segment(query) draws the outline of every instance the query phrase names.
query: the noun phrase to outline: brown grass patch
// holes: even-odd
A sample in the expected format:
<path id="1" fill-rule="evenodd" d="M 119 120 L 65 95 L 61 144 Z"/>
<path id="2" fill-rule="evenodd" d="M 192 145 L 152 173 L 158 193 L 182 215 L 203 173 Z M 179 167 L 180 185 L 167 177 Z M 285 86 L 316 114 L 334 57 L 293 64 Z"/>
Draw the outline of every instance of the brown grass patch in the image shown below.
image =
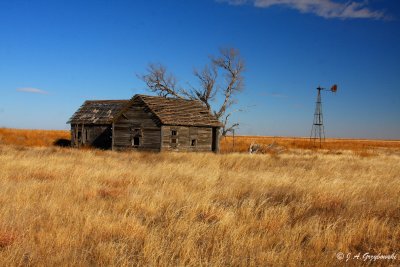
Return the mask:
<path id="1" fill-rule="evenodd" d="M 119 188 L 123 189 L 129 186 L 134 181 L 132 181 L 128 179 L 106 179 L 101 183 L 107 187 L 114 188 Z"/>
<path id="2" fill-rule="evenodd" d="M 0 230 L 0 250 L 12 245 L 15 241 L 16 239 L 16 234 L 13 232 L 6 231 L 2 230 Z"/>
<path id="3" fill-rule="evenodd" d="M 97 195 L 101 198 L 106 199 L 113 199 L 121 196 L 123 191 L 121 189 L 113 188 L 109 188 L 106 187 L 102 188 L 97 191 Z"/>
<path id="4" fill-rule="evenodd" d="M 50 172 L 51 171 L 38 170 L 34 170 L 34 171 L 30 173 L 29 177 L 33 179 L 35 179 L 41 181 L 48 181 L 56 179 L 56 175 Z"/>
<path id="5" fill-rule="evenodd" d="M 367 150 L 362 150 L 360 151 L 354 151 L 354 154 L 359 157 L 364 158 L 374 157 L 378 156 L 378 153 Z"/>

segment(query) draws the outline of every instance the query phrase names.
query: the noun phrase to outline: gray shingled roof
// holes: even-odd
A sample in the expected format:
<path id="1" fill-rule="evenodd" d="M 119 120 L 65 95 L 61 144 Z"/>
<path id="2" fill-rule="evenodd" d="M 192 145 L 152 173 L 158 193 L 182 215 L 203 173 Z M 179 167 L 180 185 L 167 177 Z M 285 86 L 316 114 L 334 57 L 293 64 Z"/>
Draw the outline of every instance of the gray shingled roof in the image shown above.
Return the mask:
<path id="1" fill-rule="evenodd" d="M 76 124 L 110 124 L 114 119 L 129 102 L 129 100 L 89 100 L 84 102 L 84 103 L 72 116 L 67 123 Z"/>
<path id="2" fill-rule="evenodd" d="M 167 125 L 197 126 L 207 126 L 220 127 L 221 123 L 217 120 L 201 102 L 196 100 L 189 100 L 173 98 L 167 98 L 156 96 L 137 95 L 132 99 L 139 97 L 148 107 L 152 113 L 158 117 L 162 124 Z"/>

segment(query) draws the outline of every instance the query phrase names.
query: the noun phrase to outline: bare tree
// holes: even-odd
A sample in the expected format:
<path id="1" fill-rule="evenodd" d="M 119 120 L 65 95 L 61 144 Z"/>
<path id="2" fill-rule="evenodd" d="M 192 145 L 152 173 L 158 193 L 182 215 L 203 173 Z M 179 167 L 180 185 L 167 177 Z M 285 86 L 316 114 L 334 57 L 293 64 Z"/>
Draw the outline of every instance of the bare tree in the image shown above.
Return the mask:
<path id="1" fill-rule="evenodd" d="M 223 126 L 221 134 L 224 136 L 239 126 L 239 123 L 230 123 L 229 120 L 233 112 L 241 110 L 232 110 L 232 106 L 237 103 L 236 95 L 243 90 L 243 78 L 242 74 L 245 68 L 243 60 L 240 55 L 238 50 L 232 48 L 220 49 L 220 54 L 216 57 L 210 57 L 211 63 L 205 66 L 201 71 L 195 70 L 194 75 L 199 81 L 199 87 L 190 86 L 189 90 L 184 89 L 177 86 L 177 80 L 174 75 L 168 72 L 165 66 L 161 65 L 150 64 L 147 70 L 147 74 L 138 76 L 146 83 L 149 90 L 163 97 L 172 97 L 199 100 L 220 120 Z M 223 98 L 222 104 L 218 107 L 213 107 L 212 104 L 219 94 Z"/>
<path id="2" fill-rule="evenodd" d="M 159 96 L 166 97 L 170 96 L 179 98 L 183 98 L 183 96 L 179 94 L 179 89 L 177 89 L 177 82 L 175 76 L 167 72 L 166 67 L 160 64 L 156 65 L 157 64 L 149 64 L 147 71 L 148 71 L 148 74 L 143 75 L 140 77 L 147 85 L 149 90 L 159 95 Z"/>

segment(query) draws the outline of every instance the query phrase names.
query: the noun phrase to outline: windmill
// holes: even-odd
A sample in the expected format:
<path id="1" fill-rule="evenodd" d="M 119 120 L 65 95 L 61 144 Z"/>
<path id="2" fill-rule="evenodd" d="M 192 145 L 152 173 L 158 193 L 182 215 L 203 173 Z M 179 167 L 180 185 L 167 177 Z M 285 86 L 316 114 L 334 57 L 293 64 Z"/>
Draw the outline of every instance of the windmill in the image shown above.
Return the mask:
<path id="1" fill-rule="evenodd" d="M 325 132 L 323 122 L 322 104 L 321 95 L 321 91 L 329 91 L 333 93 L 337 93 L 337 85 L 335 84 L 328 90 L 319 86 L 317 89 L 318 93 L 317 94 L 316 109 L 315 107 L 314 119 L 311 132 L 310 138 L 310 142 L 314 144 L 319 140 L 320 147 L 322 147 L 322 142 L 326 141 L 325 140 Z"/>

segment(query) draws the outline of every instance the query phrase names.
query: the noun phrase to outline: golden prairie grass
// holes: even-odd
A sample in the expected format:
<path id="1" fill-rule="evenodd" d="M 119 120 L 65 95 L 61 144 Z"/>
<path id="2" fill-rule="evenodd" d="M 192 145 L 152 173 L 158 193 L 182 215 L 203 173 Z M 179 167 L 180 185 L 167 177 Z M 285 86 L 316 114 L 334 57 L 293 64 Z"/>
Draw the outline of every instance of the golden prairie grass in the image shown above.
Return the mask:
<path id="1" fill-rule="evenodd" d="M 63 130 L 42 130 L 20 129 L 0 128 L 0 144 L 9 144 L 21 146 L 30 146 L 28 147 L 37 146 L 52 146 L 57 140 L 62 139 L 70 139 L 70 132 Z"/>
<path id="2" fill-rule="evenodd" d="M 343 139 L 327 138 L 322 144 L 321 149 L 319 142 L 311 143 L 309 138 L 293 137 L 251 136 L 235 136 L 235 139 L 231 136 L 221 137 L 221 149 L 223 153 L 236 152 L 248 152 L 251 144 L 255 143 L 263 145 L 268 145 L 274 143 L 277 145 L 287 149 L 303 149 L 320 150 L 320 149 L 332 151 L 339 150 L 349 150 L 359 152 L 371 150 L 376 149 L 395 149 L 400 150 L 400 140 L 378 140 L 356 139 Z"/>
<path id="3" fill-rule="evenodd" d="M 359 155 L 348 151 L 337 153 L 294 149 L 277 157 L 266 155 L 194 153 L 144 153 L 56 148 L 22 148 L 0 144 L 0 265 L 65 266 L 313 266 L 333 266 L 344 264 L 335 258 L 337 252 L 350 253 L 392 254 L 400 252 L 400 154 L 379 151 L 372 157 Z M 399 261 L 381 261 L 372 265 L 398 265 Z M 352 260 L 349 265 L 360 265 L 360 261 Z"/>

